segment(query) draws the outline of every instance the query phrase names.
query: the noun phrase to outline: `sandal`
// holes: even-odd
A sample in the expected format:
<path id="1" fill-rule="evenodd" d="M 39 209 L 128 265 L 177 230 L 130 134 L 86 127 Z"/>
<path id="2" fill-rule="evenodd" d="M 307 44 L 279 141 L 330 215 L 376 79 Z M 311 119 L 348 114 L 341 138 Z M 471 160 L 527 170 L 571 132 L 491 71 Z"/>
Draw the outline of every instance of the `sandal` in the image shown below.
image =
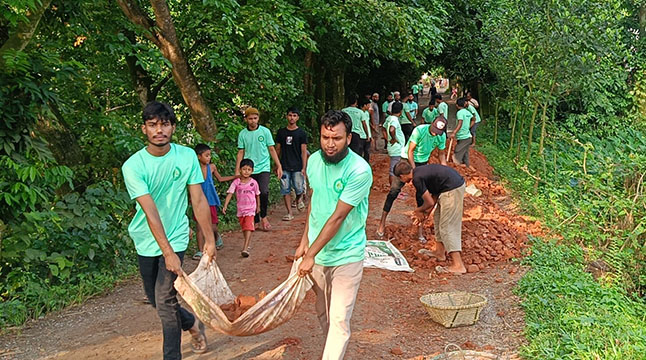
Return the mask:
<path id="1" fill-rule="evenodd" d="M 218 237 L 215 244 L 216 246 L 216 250 L 221 250 L 223 247 L 224 246 L 223 241 L 221 235 L 218 234 Z"/>
<path id="2" fill-rule="evenodd" d="M 263 231 L 269 231 L 273 228 L 272 227 L 268 220 L 265 219 L 264 221 L 262 220 L 261 219 L 260 225 L 260 229 Z"/>
<path id="3" fill-rule="evenodd" d="M 287 214 L 282 217 L 283 222 L 284 221 L 290 221 L 294 219 L 294 216 L 291 214 Z"/>
<path id="4" fill-rule="evenodd" d="M 454 272 L 449 270 L 445 267 L 439 265 L 435 267 L 436 272 L 439 274 L 447 274 L 458 275 L 462 275 L 463 273 L 458 272 Z"/>
<path id="5" fill-rule="evenodd" d="M 427 242 L 427 238 L 426 240 L 424 236 L 420 236 L 419 238 L 418 236 L 418 239 L 421 244 L 426 244 Z"/>
<path id="6" fill-rule="evenodd" d="M 385 233 L 383 232 L 379 232 L 377 229 L 376 234 L 379 238 L 383 238 Z"/>
<path id="7" fill-rule="evenodd" d="M 201 354 L 206 352 L 208 347 L 205 334 L 205 325 L 197 318 L 194 320 L 199 322 L 198 327 L 199 331 L 198 335 L 192 335 L 192 337 L 190 345 L 193 352 L 197 354 Z"/>
<path id="8" fill-rule="evenodd" d="M 299 211 L 303 211 L 305 209 L 305 205 L 302 199 L 299 202 L 298 200 L 297 208 Z"/>
<path id="9" fill-rule="evenodd" d="M 192 257 L 193 260 L 200 260 L 203 254 L 201 251 L 197 251 Z"/>
<path id="10" fill-rule="evenodd" d="M 242 257 L 246 258 L 250 256 L 250 247 L 248 248 L 247 249 L 242 251 L 241 254 Z"/>

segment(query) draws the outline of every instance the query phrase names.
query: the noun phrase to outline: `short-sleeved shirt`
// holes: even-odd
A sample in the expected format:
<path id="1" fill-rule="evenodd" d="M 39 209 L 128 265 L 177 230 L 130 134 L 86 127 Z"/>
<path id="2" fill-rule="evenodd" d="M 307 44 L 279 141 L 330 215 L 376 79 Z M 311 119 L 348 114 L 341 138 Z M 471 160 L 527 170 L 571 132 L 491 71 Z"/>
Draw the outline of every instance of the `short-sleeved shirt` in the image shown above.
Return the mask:
<path id="1" fill-rule="evenodd" d="M 439 116 L 439 112 L 436 107 L 432 109 L 434 110 L 430 110 L 429 108 L 427 108 L 422 112 L 422 116 L 425 122 L 425 123 L 430 124 L 434 121 L 437 116 Z"/>
<path id="2" fill-rule="evenodd" d="M 408 118 L 406 115 L 406 113 L 407 111 L 410 115 L 411 108 L 411 104 L 407 102 L 405 103 L 403 103 L 403 109 L 401 114 L 399 118 L 400 120 L 400 124 L 404 125 L 405 124 L 412 124 L 412 123 Z"/>
<path id="3" fill-rule="evenodd" d="M 352 123 L 352 130 L 350 131 L 357 133 L 361 139 L 366 139 L 366 132 L 364 131 L 362 123 L 364 118 L 364 114 L 363 110 L 353 106 L 349 106 L 341 110 L 346 113 L 351 117 Z"/>
<path id="4" fill-rule="evenodd" d="M 412 85 L 411 90 L 412 88 L 412 92 L 415 96 L 415 94 L 418 94 L 419 90 L 419 88 L 417 84 L 413 84 L 415 85 Z"/>
<path id="5" fill-rule="evenodd" d="M 256 203 L 256 196 L 260 194 L 259 185 L 254 179 L 250 178 L 247 183 L 242 183 L 240 178 L 236 178 L 229 187 L 227 193 L 231 193 L 236 195 L 237 213 L 237 217 L 246 216 L 254 216 L 256 213 L 257 204 Z"/>
<path id="6" fill-rule="evenodd" d="M 478 112 L 474 106 L 470 104 L 469 105 L 467 109 L 476 117 L 475 123 L 479 123 L 481 120 L 480 116 Z"/>
<path id="7" fill-rule="evenodd" d="M 398 117 L 390 115 L 386 119 L 383 126 L 386 130 L 387 136 L 387 149 L 389 156 L 400 156 L 401 150 L 405 142 L 405 138 L 401 128 Z M 393 144 L 389 143 L 393 136 L 390 133 L 390 128 L 391 126 L 395 128 L 395 139 L 397 139 L 397 143 Z"/>
<path id="8" fill-rule="evenodd" d="M 313 193 L 311 199 L 311 210 L 308 221 L 309 228 L 308 235 L 310 245 L 317 239 L 323 227 L 335 210 L 339 200 L 353 207 L 344 220 L 336 234 L 315 257 L 315 263 L 324 266 L 337 266 L 363 260 L 366 241 L 366 221 L 368 213 L 368 199 L 372 183 L 372 172 L 370 166 L 362 157 L 351 151 L 339 162 L 335 164 L 328 164 L 324 160 L 320 149 L 309 158 L 307 168 L 307 174 Z"/>
<path id="9" fill-rule="evenodd" d="M 437 108 L 439 113 L 444 115 L 445 119 L 449 119 L 449 108 L 447 103 L 443 101 L 435 107 Z"/>
<path id="10" fill-rule="evenodd" d="M 260 124 L 256 130 L 251 131 L 246 128 L 241 131 L 238 136 L 238 149 L 244 149 L 244 158 L 251 159 L 254 163 L 254 167 L 253 174 L 256 174 L 270 171 L 270 156 L 268 146 L 274 146 L 275 144 L 271 133 L 269 129 L 261 125 Z"/>
<path id="11" fill-rule="evenodd" d="M 479 104 L 477 100 L 473 98 L 467 102 L 475 107 L 479 107 Z"/>
<path id="12" fill-rule="evenodd" d="M 366 123 L 367 132 L 367 136 L 364 138 L 361 139 L 365 139 L 370 138 L 372 137 L 370 123 L 370 114 L 368 110 L 364 111 L 363 110 L 362 121 Z"/>
<path id="13" fill-rule="evenodd" d="M 282 128 L 277 131 L 276 141 L 280 146 L 280 160 L 283 170 L 293 172 L 302 170 L 303 166 L 302 162 L 303 160 L 301 148 L 302 144 L 308 144 L 308 139 L 307 134 L 303 129 L 299 128 L 292 130 L 286 128 Z"/>
<path id="14" fill-rule="evenodd" d="M 463 185 L 465 182 L 461 175 L 455 170 L 449 167 L 438 164 L 429 164 L 414 168 L 412 182 L 418 195 L 421 196 L 426 190 L 432 195 L 438 196 L 442 193 L 455 189 Z"/>
<path id="15" fill-rule="evenodd" d="M 410 114 L 412 119 L 415 119 L 417 114 L 416 113 L 419 108 L 418 104 L 417 103 L 413 101 L 414 102 L 408 102 L 408 111 Z"/>
<path id="16" fill-rule="evenodd" d="M 456 134 L 456 139 L 459 140 L 467 139 L 472 137 L 470 131 L 470 122 L 473 115 L 468 109 L 463 108 L 458 111 L 456 116 L 458 121 L 462 119 L 462 126 Z"/>
<path id="17" fill-rule="evenodd" d="M 446 133 L 438 136 L 430 133 L 431 124 L 424 124 L 416 127 L 413 131 L 409 140 L 409 145 L 414 142 L 416 146 L 413 153 L 413 161 L 419 163 L 428 161 L 433 150 L 437 148 L 440 150 L 444 150 L 446 146 Z M 409 150 L 407 146 L 405 150 Z M 408 156 L 406 153 L 406 159 Z"/>
<path id="18" fill-rule="evenodd" d="M 386 101 L 384 101 L 384 103 L 382 105 L 382 112 L 383 114 L 387 114 L 387 113 L 390 109 L 390 102 Z"/>
<path id="19" fill-rule="evenodd" d="M 189 241 L 189 222 L 186 212 L 188 203 L 187 186 L 202 183 L 204 179 L 195 151 L 187 147 L 171 143 L 169 152 L 162 156 L 153 156 L 144 148 L 132 155 L 124 164 L 122 168 L 125 184 L 131 199 L 135 199 L 144 195 L 151 195 L 158 212 L 169 243 L 175 252 L 185 251 Z M 130 236 L 133 240 L 138 255 L 150 257 L 159 256 L 162 252 L 150 229 L 143 209 L 136 203 L 136 212 L 128 228 Z"/>

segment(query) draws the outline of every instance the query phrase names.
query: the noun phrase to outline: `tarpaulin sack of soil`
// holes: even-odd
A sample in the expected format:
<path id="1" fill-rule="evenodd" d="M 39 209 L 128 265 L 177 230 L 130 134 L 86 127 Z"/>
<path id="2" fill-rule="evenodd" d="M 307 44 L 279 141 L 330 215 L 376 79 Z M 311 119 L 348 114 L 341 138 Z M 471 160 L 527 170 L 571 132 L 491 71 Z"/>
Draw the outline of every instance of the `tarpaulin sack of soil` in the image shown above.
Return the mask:
<path id="1" fill-rule="evenodd" d="M 224 278 L 215 261 L 208 262 L 207 256 L 203 256 L 196 270 L 189 275 L 178 276 L 174 284 L 178 292 L 182 297 L 192 308 L 200 320 L 215 330 L 228 335 L 237 336 L 247 336 L 259 334 L 275 328 L 290 319 L 294 314 L 302 302 L 307 292 L 313 285 L 307 277 L 300 278 L 297 274 L 298 266 L 302 259 L 297 259 L 293 264 L 288 278 L 234 321 L 230 321 L 220 307 L 226 304 L 232 304 L 236 299 Z"/>

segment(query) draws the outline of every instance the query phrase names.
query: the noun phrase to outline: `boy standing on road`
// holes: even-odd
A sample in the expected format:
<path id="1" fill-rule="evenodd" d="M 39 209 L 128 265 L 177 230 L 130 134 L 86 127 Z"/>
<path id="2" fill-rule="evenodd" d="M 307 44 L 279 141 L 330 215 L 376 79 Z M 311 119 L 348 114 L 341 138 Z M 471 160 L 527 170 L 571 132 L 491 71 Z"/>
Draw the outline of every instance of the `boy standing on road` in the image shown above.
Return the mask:
<path id="1" fill-rule="evenodd" d="M 443 99 L 441 94 L 436 94 L 435 97 L 436 106 L 439 114 L 442 114 L 447 121 L 449 118 L 449 110 L 448 105 Z"/>
<path id="2" fill-rule="evenodd" d="M 366 156 L 364 153 L 366 149 L 369 149 L 368 135 L 369 129 L 368 121 L 369 117 L 364 114 L 364 108 L 369 102 L 365 99 L 358 100 L 356 95 L 350 95 L 347 102 L 348 106 L 341 110 L 350 116 L 352 123 L 352 127 L 351 131 L 352 137 L 350 145 L 350 149 L 354 152 L 365 158 Z"/>
<path id="3" fill-rule="evenodd" d="M 302 277 L 310 274 L 314 284 L 313 289 L 317 295 L 316 312 L 326 337 L 325 345 L 322 356 L 322 360 L 338 360 L 343 359 L 350 337 L 350 321 L 362 276 L 364 252 L 366 244 L 366 234 L 365 230 L 368 211 L 368 199 L 372 183 L 372 172 L 370 166 L 357 154 L 348 150 L 351 138 L 352 121 L 346 113 L 336 110 L 330 110 L 321 118 L 320 135 L 321 149 L 310 156 L 306 173 L 313 191 L 304 232 L 300 244 L 295 253 L 296 258 L 304 257 L 297 274 Z"/>
<path id="4" fill-rule="evenodd" d="M 170 105 L 157 102 L 149 102 L 144 109 L 142 131 L 147 137 L 148 145 L 131 156 L 122 167 L 126 187 L 131 198 L 136 200 L 136 212 L 128 228 L 129 233 L 134 242 L 138 256 L 139 268 L 147 298 L 157 310 L 163 328 L 163 359 L 168 360 L 181 359 L 181 331 L 189 331 L 192 336 L 191 345 L 195 353 L 204 353 L 207 349 L 204 325 L 193 315 L 179 305 L 176 291 L 173 284 L 178 275 L 182 275 L 182 260 L 189 241 L 189 223 L 186 213 L 188 202 L 188 192 L 198 224 L 205 238 L 204 252 L 210 261 L 215 259 L 216 253 L 209 206 L 201 187 L 204 178 L 194 150 L 170 142 L 175 129 L 176 117 Z"/>
<path id="5" fill-rule="evenodd" d="M 276 148 L 281 164 L 284 173 L 280 179 L 280 191 L 284 198 L 284 202 L 288 213 L 281 220 L 290 222 L 293 218 L 291 207 L 292 202 L 291 195 L 291 190 L 293 186 L 296 196 L 297 207 L 300 212 L 305 208 L 303 197 L 305 190 L 305 174 L 307 162 L 307 148 L 308 140 L 306 132 L 296 125 L 299 119 L 299 110 L 293 107 L 287 110 L 287 126 L 278 130 L 276 138 L 277 143 Z"/>
<path id="6" fill-rule="evenodd" d="M 269 196 L 270 160 L 270 155 L 276 165 L 276 174 L 280 180 L 282 177 L 282 168 L 274 147 L 275 144 L 271 132 L 265 127 L 258 124 L 259 118 L 259 113 L 257 109 L 251 107 L 246 109 L 245 114 L 245 120 L 248 126 L 240 132 L 238 138 L 238 150 L 236 162 L 236 175 L 240 175 L 240 163 L 243 158 L 247 158 L 253 161 L 254 167 L 251 177 L 258 183 L 260 191 L 260 213 L 255 215 L 254 223 L 259 224 L 262 230 L 268 231 L 272 228 L 267 218 L 267 211 Z"/>

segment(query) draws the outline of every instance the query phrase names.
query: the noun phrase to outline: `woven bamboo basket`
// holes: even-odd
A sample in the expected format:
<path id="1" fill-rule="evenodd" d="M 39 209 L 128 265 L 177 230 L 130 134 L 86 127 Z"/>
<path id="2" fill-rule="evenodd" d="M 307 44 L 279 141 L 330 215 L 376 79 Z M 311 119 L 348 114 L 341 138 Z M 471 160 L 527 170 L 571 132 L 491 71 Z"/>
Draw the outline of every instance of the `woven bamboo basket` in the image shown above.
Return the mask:
<path id="1" fill-rule="evenodd" d="M 423 295 L 420 300 L 431 317 L 435 322 L 439 323 L 448 328 L 471 325 L 477 322 L 482 308 L 486 305 L 487 301 L 484 296 L 472 293 L 462 292 L 445 292 Z"/>

